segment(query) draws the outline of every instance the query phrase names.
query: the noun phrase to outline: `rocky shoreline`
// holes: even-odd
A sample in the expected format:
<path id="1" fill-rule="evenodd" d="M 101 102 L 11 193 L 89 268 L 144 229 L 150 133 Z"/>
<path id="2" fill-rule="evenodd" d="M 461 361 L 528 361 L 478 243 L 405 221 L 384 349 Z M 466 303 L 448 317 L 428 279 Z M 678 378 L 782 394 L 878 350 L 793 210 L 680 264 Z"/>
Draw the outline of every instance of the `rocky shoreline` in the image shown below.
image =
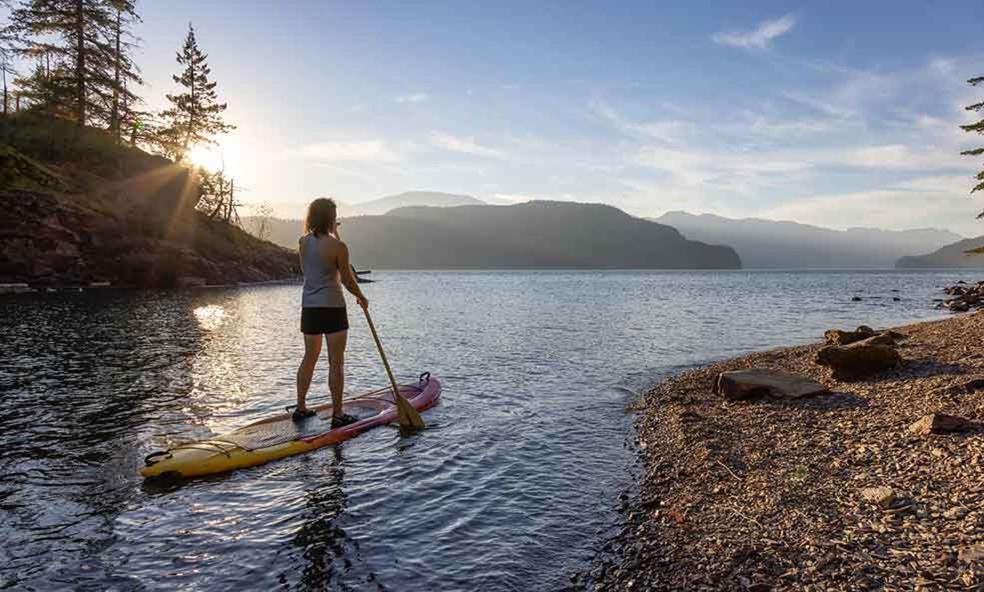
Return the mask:
<path id="1" fill-rule="evenodd" d="M 642 469 L 637 490 L 624 507 L 625 525 L 587 575 L 576 579 L 576 587 L 607 590 L 984 590 L 984 432 L 984 318 L 984 311 L 887 330 L 830 331 L 826 343 L 766 351 L 713 364 L 670 378 L 647 393 L 638 404 L 638 432 Z"/>

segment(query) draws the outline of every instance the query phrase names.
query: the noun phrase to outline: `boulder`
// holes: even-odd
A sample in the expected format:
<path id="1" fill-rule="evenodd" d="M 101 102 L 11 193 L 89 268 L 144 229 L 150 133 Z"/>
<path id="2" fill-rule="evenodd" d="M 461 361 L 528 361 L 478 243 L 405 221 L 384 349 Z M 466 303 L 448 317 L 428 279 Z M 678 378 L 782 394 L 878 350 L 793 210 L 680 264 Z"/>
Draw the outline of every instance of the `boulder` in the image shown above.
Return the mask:
<path id="1" fill-rule="evenodd" d="M 895 346 L 895 340 L 890 332 L 883 332 L 854 343 L 861 344 Z"/>
<path id="2" fill-rule="evenodd" d="M 867 339 L 844 346 L 836 345 L 829 345 L 820 349 L 816 355 L 815 362 L 820 365 L 827 366 L 832 369 L 834 378 L 838 380 L 855 380 L 864 378 L 886 369 L 897 367 L 903 360 L 893 346 L 869 343 Z"/>
<path id="3" fill-rule="evenodd" d="M 909 426 L 910 431 L 919 435 L 944 434 L 964 431 L 973 426 L 972 422 L 960 417 L 945 414 L 933 413 L 924 416 Z"/>
<path id="4" fill-rule="evenodd" d="M 844 331 L 836 329 L 832 329 L 825 332 L 824 335 L 826 342 L 831 345 L 847 345 L 879 335 L 892 332 L 877 332 L 872 328 L 865 325 L 861 325 L 854 331 Z"/>
<path id="5" fill-rule="evenodd" d="M 714 388 L 714 393 L 720 395 L 729 400 L 740 400 L 764 395 L 783 398 L 798 398 L 829 393 L 825 386 L 807 377 L 782 371 L 764 368 L 753 368 L 743 370 L 724 372 L 718 375 Z"/>
<path id="6" fill-rule="evenodd" d="M 831 345 L 847 345 L 864 339 L 868 337 L 868 335 L 860 334 L 858 332 L 844 331 L 836 329 L 832 329 L 824 332 L 825 341 Z"/>
<path id="7" fill-rule="evenodd" d="M 947 307 L 951 310 L 957 312 L 965 312 L 969 310 L 970 306 L 966 301 L 962 300 L 954 300 L 947 302 Z"/>

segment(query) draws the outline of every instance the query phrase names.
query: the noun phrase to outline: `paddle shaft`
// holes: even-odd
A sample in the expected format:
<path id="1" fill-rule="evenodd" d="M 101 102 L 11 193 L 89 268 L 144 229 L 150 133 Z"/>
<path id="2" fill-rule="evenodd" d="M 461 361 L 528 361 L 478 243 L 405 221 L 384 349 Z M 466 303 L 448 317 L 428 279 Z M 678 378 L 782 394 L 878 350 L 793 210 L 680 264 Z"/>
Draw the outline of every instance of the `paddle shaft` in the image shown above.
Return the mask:
<path id="1" fill-rule="evenodd" d="M 363 308 L 368 325 L 389 378 L 395 399 L 394 402 L 398 408 L 401 424 L 406 424 L 406 427 L 423 427 L 423 422 L 416 410 L 412 406 L 400 393 L 399 387 L 389 364 L 377 332 L 369 312 L 367 308 Z"/>
<path id="2" fill-rule="evenodd" d="M 368 310 L 364 308 L 364 312 L 372 335 L 391 383 L 391 386 L 396 396 L 400 397 L 399 389 L 393 373 L 387 359 L 377 332 Z"/>

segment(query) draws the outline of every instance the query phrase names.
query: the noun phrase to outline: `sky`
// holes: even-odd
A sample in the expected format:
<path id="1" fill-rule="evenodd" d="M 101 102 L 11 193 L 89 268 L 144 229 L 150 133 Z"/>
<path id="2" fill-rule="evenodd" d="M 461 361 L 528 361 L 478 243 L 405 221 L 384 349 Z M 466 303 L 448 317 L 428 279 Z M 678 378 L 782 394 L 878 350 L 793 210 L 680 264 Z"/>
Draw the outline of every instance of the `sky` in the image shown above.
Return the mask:
<path id="1" fill-rule="evenodd" d="M 984 207 L 984 199 L 968 194 L 984 159 L 960 156 L 959 151 L 984 142 L 957 127 L 975 119 L 963 106 L 984 100 L 984 85 L 974 90 L 965 80 L 984 74 L 984 3 L 973 1 L 734 2 L 693 0 L 685 2 L 383 2 L 142 0 L 138 61 L 147 83 L 142 92 L 151 108 L 163 107 L 163 93 L 173 92 L 174 55 L 192 21 L 236 131 L 222 139 L 221 152 L 247 202 L 273 204 L 280 213 L 300 215 L 301 204 L 324 194 L 351 204 L 409 190 L 444 191 L 503 201 L 542 199 L 609 203 L 638 216 L 657 216 L 669 210 L 794 220 L 833 227 L 947 228 L 969 236 L 984 234 L 984 222 L 973 219 Z"/>

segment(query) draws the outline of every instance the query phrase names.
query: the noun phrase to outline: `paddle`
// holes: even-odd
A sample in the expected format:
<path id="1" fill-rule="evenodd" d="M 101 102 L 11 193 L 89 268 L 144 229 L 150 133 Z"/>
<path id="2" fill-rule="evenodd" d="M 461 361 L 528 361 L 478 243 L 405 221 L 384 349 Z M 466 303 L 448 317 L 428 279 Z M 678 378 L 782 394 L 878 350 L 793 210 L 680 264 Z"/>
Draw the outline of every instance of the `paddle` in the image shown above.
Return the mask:
<path id="1" fill-rule="evenodd" d="M 389 378 L 393 392 L 398 412 L 400 426 L 404 428 L 422 429 L 426 426 L 420 415 L 407 399 L 402 396 L 391 369 L 371 317 L 367 308 L 363 308 L 367 322 Z"/>

